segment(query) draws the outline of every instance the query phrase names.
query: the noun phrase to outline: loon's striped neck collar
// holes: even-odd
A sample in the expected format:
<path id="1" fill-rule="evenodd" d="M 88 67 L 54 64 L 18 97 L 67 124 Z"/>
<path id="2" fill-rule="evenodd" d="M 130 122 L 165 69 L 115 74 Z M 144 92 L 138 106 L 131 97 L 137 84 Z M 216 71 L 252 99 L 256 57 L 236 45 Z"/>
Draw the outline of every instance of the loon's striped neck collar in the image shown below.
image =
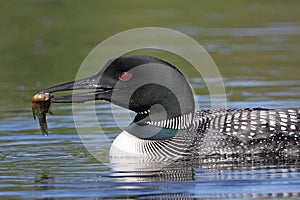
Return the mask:
<path id="1" fill-rule="evenodd" d="M 169 119 L 151 121 L 148 121 L 144 122 L 148 125 L 156 126 L 158 127 L 170 129 L 181 130 L 185 130 L 189 128 L 191 126 L 193 117 L 193 113 L 188 113 L 190 114 L 185 114 Z"/>
<path id="2" fill-rule="evenodd" d="M 193 118 L 193 113 L 184 114 L 179 116 L 176 116 L 165 119 L 161 119 L 157 118 L 158 114 L 156 112 L 156 116 L 150 114 L 149 110 L 147 113 L 143 112 L 143 114 L 138 114 L 133 121 L 125 130 L 129 133 L 141 139 L 148 140 L 162 140 L 166 139 L 171 138 L 177 135 L 186 133 L 192 124 Z"/>

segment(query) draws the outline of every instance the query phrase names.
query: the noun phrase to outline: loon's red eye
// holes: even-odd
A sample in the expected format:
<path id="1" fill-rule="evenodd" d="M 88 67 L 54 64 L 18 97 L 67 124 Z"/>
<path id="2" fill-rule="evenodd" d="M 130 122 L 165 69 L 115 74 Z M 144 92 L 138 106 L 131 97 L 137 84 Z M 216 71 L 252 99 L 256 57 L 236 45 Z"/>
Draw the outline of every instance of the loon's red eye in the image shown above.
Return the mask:
<path id="1" fill-rule="evenodd" d="M 119 78 L 120 80 L 125 81 L 129 80 L 131 78 L 131 74 L 127 72 L 123 72 L 123 74 L 122 72 Z"/>

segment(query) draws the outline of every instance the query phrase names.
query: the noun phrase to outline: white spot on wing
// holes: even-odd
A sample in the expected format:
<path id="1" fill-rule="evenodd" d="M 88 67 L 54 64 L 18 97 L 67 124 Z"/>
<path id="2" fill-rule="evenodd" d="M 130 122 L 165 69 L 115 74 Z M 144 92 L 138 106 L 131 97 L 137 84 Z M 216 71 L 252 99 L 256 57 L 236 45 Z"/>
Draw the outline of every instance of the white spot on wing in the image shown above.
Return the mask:
<path id="1" fill-rule="evenodd" d="M 283 126 L 282 125 L 280 129 L 283 131 L 287 130 L 287 128 Z"/>

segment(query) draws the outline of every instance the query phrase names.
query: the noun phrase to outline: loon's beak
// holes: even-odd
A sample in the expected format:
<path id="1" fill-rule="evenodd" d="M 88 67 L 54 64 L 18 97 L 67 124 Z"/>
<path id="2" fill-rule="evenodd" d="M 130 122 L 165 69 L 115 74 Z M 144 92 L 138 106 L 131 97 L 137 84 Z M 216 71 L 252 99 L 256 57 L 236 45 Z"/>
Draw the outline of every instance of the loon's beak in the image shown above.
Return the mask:
<path id="1" fill-rule="evenodd" d="M 61 84 L 42 90 L 41 93 L 51 93 L 52 99 L 51 97 L 51 102 L 54 103 L 82 103 L 87 101 L 102 100 L 110 101 L 110 98 L 113 90 L 113 86 L 108 85 L 100 83 L 101 74 L 98 73 L 98 74 L 82 79 L 68 82 Z M 76 90 L 89 90 L 88 92 L 78 93 L 74 93 L 71 95 L 62 96 L 54 97 L 53 92 L 66 91 L 73 91 Z"/>

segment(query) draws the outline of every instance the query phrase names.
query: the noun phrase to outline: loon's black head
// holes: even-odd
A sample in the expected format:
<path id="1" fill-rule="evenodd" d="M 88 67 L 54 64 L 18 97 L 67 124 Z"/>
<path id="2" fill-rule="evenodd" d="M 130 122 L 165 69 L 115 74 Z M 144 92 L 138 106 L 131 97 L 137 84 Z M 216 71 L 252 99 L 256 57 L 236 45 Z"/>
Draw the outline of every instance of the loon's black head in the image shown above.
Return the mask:
<path id="1" fill-rule="evenodd" d="M 169 119 L 194 112 L 194 103 L 193 94 L 190 86 L 182 73 L 174 66 L 162 60 L 153 57 L 143 56 L 122 56 L 111 60 L 96 74 L 87 78 L 82 79 L 65 83 L 43 90 L 42 92 L 51 92 L 73 90 L 94 89 L 94 91 L 52 98 L 52 103 L 65 103 L 82 102 L 98 100 L 103 100 L 108 101 L 120 106 L 131 110 L 137 113 L 136 122 L 149 116 L 154 120 Z"/>

